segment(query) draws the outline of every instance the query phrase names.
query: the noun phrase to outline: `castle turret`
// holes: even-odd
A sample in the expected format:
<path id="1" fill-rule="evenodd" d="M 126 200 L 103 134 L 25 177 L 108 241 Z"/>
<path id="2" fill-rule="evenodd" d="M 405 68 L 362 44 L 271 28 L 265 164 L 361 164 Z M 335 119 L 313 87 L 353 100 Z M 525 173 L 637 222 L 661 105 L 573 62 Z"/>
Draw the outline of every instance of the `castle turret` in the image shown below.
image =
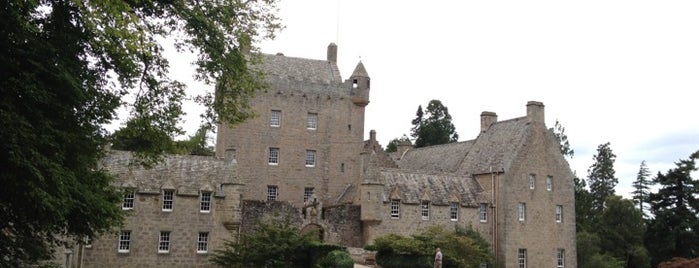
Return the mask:
<path id="1" fill-rule="evenodd" d="M 349 80 L 351 88 L 350 94 L 352 102 L 356 105 L 364 107 L 369 103 L 370 82 L 370 78 L 364 66 L 361 61 L 357 65 Z"/>

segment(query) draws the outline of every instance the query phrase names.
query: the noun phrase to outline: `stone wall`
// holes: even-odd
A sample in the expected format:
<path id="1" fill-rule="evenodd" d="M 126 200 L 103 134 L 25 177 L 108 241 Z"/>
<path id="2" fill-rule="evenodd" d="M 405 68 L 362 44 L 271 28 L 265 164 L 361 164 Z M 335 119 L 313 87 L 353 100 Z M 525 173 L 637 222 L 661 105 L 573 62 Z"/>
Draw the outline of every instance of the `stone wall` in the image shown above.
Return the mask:
<path id="1" fill-rule="evenodd" d="M 327 226 L 325 238 L 325 242 L 330 243 L 353 247 L 359 247 L 363 246 L 362 233 L 362 225 L 360 219 L 361 207 L 357 205 L 344 204 L 346 205 L 341 205 L 323 208 L 323 218 L 320 222 L 322 225 Z"/>

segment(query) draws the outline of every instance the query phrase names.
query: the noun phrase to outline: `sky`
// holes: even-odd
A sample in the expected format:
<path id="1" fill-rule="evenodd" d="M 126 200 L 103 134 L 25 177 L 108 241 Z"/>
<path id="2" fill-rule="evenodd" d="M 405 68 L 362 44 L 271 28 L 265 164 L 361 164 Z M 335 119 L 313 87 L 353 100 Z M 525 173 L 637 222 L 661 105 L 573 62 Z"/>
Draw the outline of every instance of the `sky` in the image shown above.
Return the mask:
<path id="1" fill-rule="evenodd" d="M 616 193 L 628 197 L 643 159 L 653 175 L 675 167 L 674 163 L 699 149 L 699 114 L 697 93 L 699 82 L 699 1 L 617 1 L 613 0 L 563 1 L 468 1 L 284 0 L 279 3 L 279 14 L 285 27 L 275 39 L 257 43 L 263 53 L 324 60 L 328 43 L 338 44 L 338 62 L 343 80 L 347 79 L 360 60 L 371 78 L 370 104 L 366 107 L 365 138 L 371 130 L 376 130 L 379 142 L 386 147 L 390 140 L 410 133 L 411 122 L 419 105 L 426 106 L 431 99 L 439 100 L 448 108 L 461 141 L 475 139 L 479 131 L 481 111 L 496 112 L 499 120 L 525 116 L 527 101 L 544 102 L 547 127 L 553 127 L 557 119 L 563 126 L 576 155 L 568 161 L 578 177 L 585 178 L 599 145 L 609 142 L 616 159 L 614 167 L 618 178 Z"/>

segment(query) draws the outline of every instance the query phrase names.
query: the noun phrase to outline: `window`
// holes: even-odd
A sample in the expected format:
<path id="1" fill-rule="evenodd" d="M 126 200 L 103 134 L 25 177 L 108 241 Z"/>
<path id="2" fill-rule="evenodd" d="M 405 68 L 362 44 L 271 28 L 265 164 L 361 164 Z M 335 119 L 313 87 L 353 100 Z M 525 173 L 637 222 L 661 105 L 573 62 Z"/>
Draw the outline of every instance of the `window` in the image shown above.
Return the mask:
<path id="1" fill-rule="evenodd" d="M 273 110 L 271 111 L 270 122 L 270 126 L 273 127 L 280 127 L 281 121 L 281 110 Z"/>
<path id="2" fill-rule="evenodd" d="M 305 187 L 304 190 L 303 201 L 306 202 L 310 200 L 313 195 L 314 189 L 313 187 Z"/>
<path id="3" fill-rule="evenodd" d="M 557 268 L 563 268 L 565 265 L 565 250 L 563 249 L 557 249 L 557 257 L 556 255 L 557 263 Z"/>
<path id="4" fill-rule="evenodd" d="M 208 238 L 209 233 L 207 232 L 199 232 L 198 237 L 197 249 L 197 253 L 207 253 L 208 251 Z"/>
<path id="5" fill-rule="evenodd" d="M 523 222 L 525 220 L 526 216 L 526 204 L 524 203 L 518 203 L 518 217 L 519 221 Z"/>
<path id="6" fill-rule="evenodd" d="M 546 190 L 548 191 L 552 191 L 552 180 L 553 180 L 552 176 L 547 176 L 546 181 Z"/>
<path id="7" fill-rule="evenodd" d="M 317 128 L 317 113 L 308 113 L 307 122 L 307 129 L 311 129 L 313 130 Z"/>
<path id="8" fill-rule="evenodd" d="M 165 211 L 172 211 L 173 209 L 174 194 L 174 190 L 164 190 L 163 195 L 163 203 L 162 210 Z"/>
<path id="9" fill-rule="evenodd" d="M 459 205 L 457 202 L 453 202 L 451 203 L 450 204 L 450 220 L 453 221 L 457 221 L 458 219 L 458 213 Z"/>
<path id="10" fill-rule="evenodd" d="M 200 201 L 200 212 L 202 212 L 206 213 L 210 212 L 211 206 L 211 197 L 212 193 L 210 192 L 201 192 Z"/>
<path id="11" fill-rule="evenodd" d="M 170 248 L 170 232 L 168 231 L 161 231 L 159 236 L 158 253 L 168 253 Z"/>
<path id="12" fill-rule="evenodd" d="M 529 188 L 533 190 L 534 188 L 535 190 L 535 182 L 536 178 L 534 174 L 530 174 L 529 179 Z"/>
<path id="13" fill-rule="evenodd" d="M 267 200 L 270 201 L 276 201 L 278 196 L 278 187 L 276 186 L 267 186 Z"/>
<path id="14" fill-rule="evenodd" d="M 391 203 L 391 218 L 395 219 L 399 218 L 400 205 L 400 201 L 398 200 L 392 200 Z"/>
<path id="15" fill-rule="evenodd" d="M 560 205 L 556 205 L 555 212 L 555 218 L 557 223 L 561 223 L 562 221 L 562 206 Z"/>
<path id="16" fill-rule="evenodd" d="M 479 206 L 479 221 L 482 222 L 487 222 L 487 204 L 485 203 L 481 203 Z"/>
<path id="17" fill-rule="evenodd" d="M 124 195 L 124 198 L 122 206 L 123 211 L 124 210 L 131 210 L 134 208 L 135 192 L 134 194 L 135 191 L 131 189 L 128 189 Z"/>
<path id="18" fill-rule="evenodd" d="M 429 201 L 424 200 L 422 201 L 421 202 L 421 214 L 422 220 L 429 220 L 429 216 L 430 206 Z"/>
<path id="19" fill-rule="evenodd" d="M 130 245 L 131 239 L 130 234 L 131 236 L 131 231 L 121 231 L 119 237 L 119 241 L 118 252 L 121 253 L 128 253 L 130 250 Z"/>
<path id="20" fill-rule="evenodd" d="M 518 267 L 521 268 L 526 268 L 527 258 L 527 250 L 525 249 L 520 249 L 522 248 L 518 249 Z"/>
<path id="21" fill-rule="evenodd" d="M 313 167 L 315 166 L 316 152 L 315 150 L 306 150 L 306 159 L 305 163 L 306 167 Z"/>
<path id="22" fill-rule="evenodd" d="M 281 149 L 277 148 L 270 147 L 269 149 L 268 164 L 271 165 L 278 165 L 279 161 L 279 156 L 280 150 Z"/>
<path id="23" fill-rule="evenodd" d="M 480 264 L 480 268 L 488 268 L 488 264 L 484 262 Z"/>
<path id="24" fill-rule="evenodd" d="M 84 240 L 84 244 L 85 248 L 92 248 L 92 237 L 90 236 L 85 236 Z"/>

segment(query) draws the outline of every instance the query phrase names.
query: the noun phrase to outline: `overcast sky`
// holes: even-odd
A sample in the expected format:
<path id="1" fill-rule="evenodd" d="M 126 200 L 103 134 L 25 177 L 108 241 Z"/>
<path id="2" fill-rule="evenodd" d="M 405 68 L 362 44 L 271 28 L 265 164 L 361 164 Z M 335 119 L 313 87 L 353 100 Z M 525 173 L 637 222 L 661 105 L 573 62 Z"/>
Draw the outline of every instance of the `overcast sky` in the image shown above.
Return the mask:
<path id="1" fill-rule="evenodd" d="M 263 53 L 283 53 L 287 56 L 326 60 L 326 47 L 331 42 L 338 44 L 338 62 L 343 79 L 347 79 L 361 58 L 372 80 L 370 102 L 366 109 L 365 138 L 372 129 L 377 130 L 377 139 L 385 146 L 389 140 L 408 134 L 418 105 L 426 106 L 431 99 L 438 99 L 448 108 L 461 141 L 474 139 L 479 131 L 481 111 L 493 111 L 503 120 L 526 115 L 526 102 L 532 100 L 544 102 L 547 126 L 552 127 L 557 119 L 561 122 L 575 152 L 570 166 L 581 178 L 585 178 L 598 146 L 609 141 L 616 156 L 615 170 L 620 182 L 616 189 L 617 193 L 628 197 L 641 162 L 645 159 L 653 175 L 660 171 L 664 173 L 680 159 L 685 159 L 693 152 L 699 150 L 699 115 L 697 106 L 699 81 L 699 1 L 538 1 L 454 1 L 284 0 L 279 5 L 281 17 L 286 28 L 273 40 L 259 44 Z"/>

